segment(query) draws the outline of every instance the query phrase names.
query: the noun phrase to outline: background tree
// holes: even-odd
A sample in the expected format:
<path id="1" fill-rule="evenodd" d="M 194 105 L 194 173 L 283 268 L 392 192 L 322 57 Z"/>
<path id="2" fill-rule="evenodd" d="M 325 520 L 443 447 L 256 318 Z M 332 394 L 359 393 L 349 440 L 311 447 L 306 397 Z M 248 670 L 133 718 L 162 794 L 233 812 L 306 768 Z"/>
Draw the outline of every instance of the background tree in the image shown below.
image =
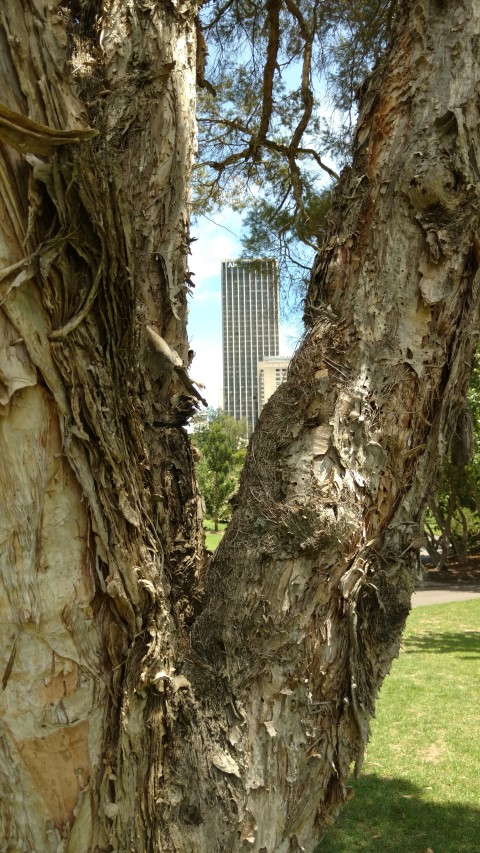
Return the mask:
<path id="1" fill-rule="evenodd" d="M 246 454 L 247 434 L 246 422 L 237 421 L 220 409 L 207 411 L 207 419 L 202 419 L 196 426 L 194 418 L 194 431 L 191 439 L 201 453 L 196 467 L 200 491 L 205 501 L 207 514 L 214 522 L 214 531 L 218 531 L 219 518 L 230 519 L 232 509 L 229 502 L 238 487 L 239 478 Z"/>
<path id="2" fill-rule="evenodd" d="M 428 537 L 428 549 L 431 558 L 440 571 L 448 569 L 449 557 L 453 555 L 461 565 L 466 566 L 468 553 L 477 548 L 480 542 L 480 377 L 477 354 L 465 407 L 460 413 L 452 435 L 451 445 L 439 473 L 438 481 L 435 485 L 435 493 L 429 500 L 430 513 L 426 520 L 426 530 Z"/>
<path id="3" fill-rule="evenodd" d="M 199 400 L 186 374 L 189 349 L 185 330 L 188 235 L 188 179 L 194 144 L 194 88 L 197 69 L 198 7 L 187 0 L 64 3 L 23 0 L 0 6 L 2 108 L 0 126 L 1 235 L 1 535 L 2 715 L 0 820 L 6 849 L 84 853 L 90 850 L 289 853 L 315 847 L 319 826 L 332 821 L 348 795 L 348 772 L 353 761 L 359 771 L 378 690 L 398 649 L 413 586 L 415 542 L 435 468 L 462 410 L 479 327 L 478 168 L 480 6 L 478 0 L 449 4 L 428 0 L 400 4 L 389 54 L 363 86 L 352 164 L 336 187 L 324 241 L 313 270 L 306 307 L 307 332 L 281 388 L 266 404 L 249 447 L 234 517 L 211 563 L 205 564 L 191 449 L 184 425 Z M 295 3 L 264 4 L 263 97 L 256 136 L 260 141 L 273 113 L 270 80 L 275 77 L 275 33 L 298 12 Z M 292 140 L 302 142 L 310 88 L 302 84 Z M 302 72 L 308 65 L 311 20 L 300 51 Z M 295 181 L 296 148 L 290 140 L 287 158 Z M 256 169 L 257 146 L 249 138 L 249 160 Z"/>

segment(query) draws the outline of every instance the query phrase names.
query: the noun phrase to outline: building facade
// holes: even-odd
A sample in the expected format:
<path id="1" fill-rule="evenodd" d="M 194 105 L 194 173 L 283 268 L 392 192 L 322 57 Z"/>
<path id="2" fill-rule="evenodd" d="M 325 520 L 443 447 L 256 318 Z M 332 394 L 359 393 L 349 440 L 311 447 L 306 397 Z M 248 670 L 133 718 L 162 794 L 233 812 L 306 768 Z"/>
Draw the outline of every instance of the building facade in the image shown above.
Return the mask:
<path id="1" fill-rule="evenodd" d="M 257 368 L 258 374 L 257 381 L 258 391 L 259 413 L 267 401 L 286 378 L 290 359 L 285 357 L 274 357 L 268 358 L 258 362 Z"/>
<path id="2" fill-rule="evenodd" d="M 258 362 L 279 356 L 278 266 L 275 259 L 261 259 L 249 260 L 237 259 L 222 261 L 221 283 L 222 302 L 223 383 L 224 409 L 237 420 L 246 419 L 250 433 L 256 423 L 260 409 L 258 387 Z"/>

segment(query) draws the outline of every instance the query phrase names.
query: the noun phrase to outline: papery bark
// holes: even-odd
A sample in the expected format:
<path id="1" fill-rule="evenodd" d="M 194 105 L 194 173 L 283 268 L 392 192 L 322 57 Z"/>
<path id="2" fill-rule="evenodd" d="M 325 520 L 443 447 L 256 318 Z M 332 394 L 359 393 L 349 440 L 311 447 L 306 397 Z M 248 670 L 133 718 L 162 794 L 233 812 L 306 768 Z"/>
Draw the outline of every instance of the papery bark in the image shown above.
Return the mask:
<path id="1" fill-rule="evenodd" d="M 18 118 L 0 128 L 1 233 L 0 312 L 0 478 L 3 500 L 0 512 L 2 725 L 0 759 L 0 821 L 6 851 L 172 851 L 179 853 L 311 851 L 348 796 L 349 766 L 360 768 L 377 694 L 398 648 L 410 601 L 421 512 L 436 466 L 463 403 L 478 332 L 478 105 L 480 2 L 449 4 L 428 0 L 404 4 L 390 54 L 364 85 L 354 164 L 336 191 L 329 236 L 315 264 L 307 304 L 308 332 L 291 365 L 288 381 L 268 403 L 252 439 L 233 521 L 207 572 L 203 572 L 203 548 L 191 452 L 184 425 L 195 404 L 170 358 L 148 344 L 147 325 L 187 364 L 185 265 L 188 247 L 188 182 L 194 145 L 195 4 L 146 0 L 84 4 L 78 22 L 51 1 L 23 0 L 0 9 L 0 98 Z"/>
<path id="2" fill-rule="evenodd" d="M 177 644 L 193 611 L 189 595 L 203 560 L 202 535 L 189 441 L 182 425 L 195 406 L 177 374 L 148 344 L 145 326 L 149 323 L 186 364 L 186 275 L 188 228 L 188 183 L 195 137 L 195 4 L 120 3 L 86 4 L 71 15 L 61 4 L 29 0 L 3 4 L 0 14 L 2 53 L 0 88 L 6 119 L 0 127 L 1 233 L 0 237 L 1 407 L 0 422 L 2 641 L 1 835 L 5 851 L 163 850 L 157 804 L 169 719 L 162 684 L 174 674 Z"/>
<path id="3" fill-rule="evenodd" d="M 228 850 L 282 851 L 314 849 L 323 826 L 330 824 L 349 795 L 348 776 L 352 764 L 359 773 L 380 686 L 398 650 L 414 584 L 421 517 L 438 462 L 450 440 L 467 389 L 479 328 L 479 108 L 478 104 L 480 3 L 448 4 L 423 0 L 402 6 L 392 50 L 363 86 L 353 166 L 345 171 L 335 193 L 329 234 L 315 263 L 306 305 L 307 334 L 293 361 L 287 381 L 267 405 L 250 445 L 235 516 L 210 570 L 206 609 L 194 627 L 193 648 L 211 665 L 216 685 L 222 677 L 228 709 L 224 719 L 229 754 L 239 771 L 224 777 L 223 803 L 235 804 L 239 835 L 224 846 Z"/>

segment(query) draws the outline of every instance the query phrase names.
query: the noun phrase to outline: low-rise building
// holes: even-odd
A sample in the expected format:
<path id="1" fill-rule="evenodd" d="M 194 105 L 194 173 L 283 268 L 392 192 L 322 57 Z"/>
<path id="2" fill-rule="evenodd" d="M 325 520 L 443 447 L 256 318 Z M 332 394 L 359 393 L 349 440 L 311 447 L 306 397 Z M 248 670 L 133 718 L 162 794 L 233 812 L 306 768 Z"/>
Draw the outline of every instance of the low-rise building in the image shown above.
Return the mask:
<path id="1" fill-rule="evenodd" d="M 259 412 L 269 398 L 286 378 L 290 358 L 277 356 L 264 359 L 258 362 L 257 366 L 258 382 L 258 392 Z"/>

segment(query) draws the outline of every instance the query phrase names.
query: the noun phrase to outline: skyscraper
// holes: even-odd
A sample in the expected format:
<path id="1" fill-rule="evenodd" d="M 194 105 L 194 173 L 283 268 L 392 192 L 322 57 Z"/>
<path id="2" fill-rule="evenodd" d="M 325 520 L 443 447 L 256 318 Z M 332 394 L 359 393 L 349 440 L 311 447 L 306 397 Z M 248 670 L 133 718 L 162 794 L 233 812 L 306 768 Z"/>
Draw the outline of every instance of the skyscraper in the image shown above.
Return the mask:
<path id="1" fill-rule="evenodd" d="M 279 355 L 278 269 L 276 259 L 240 260 L 222 260 L 222 324 L 223 358 L 224 408 L 235 419 L 247 418 L 249 433 L 257 421 L 259 409 L 257 365 L 259 361 Z"/>

